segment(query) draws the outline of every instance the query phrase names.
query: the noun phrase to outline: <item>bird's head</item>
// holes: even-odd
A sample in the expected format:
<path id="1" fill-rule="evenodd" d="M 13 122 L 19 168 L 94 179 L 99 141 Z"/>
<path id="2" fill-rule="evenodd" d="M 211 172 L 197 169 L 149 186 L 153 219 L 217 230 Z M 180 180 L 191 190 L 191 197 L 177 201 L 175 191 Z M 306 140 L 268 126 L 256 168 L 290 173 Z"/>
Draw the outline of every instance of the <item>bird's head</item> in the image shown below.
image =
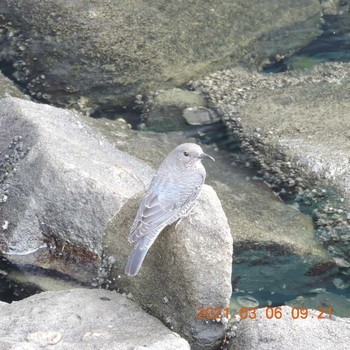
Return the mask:
<path id="1" fill-rule="evenodd" d="M 175 156 L 177 165 L 186 168 L 194 168 L 199 165 L 202 159 L 210 159 L 214 161 L 216 160 L 209 155 L 203 152 L 202 148 L 198 145 L 193 143 L 185 143 L 176 147 L 172 152 Z"/>

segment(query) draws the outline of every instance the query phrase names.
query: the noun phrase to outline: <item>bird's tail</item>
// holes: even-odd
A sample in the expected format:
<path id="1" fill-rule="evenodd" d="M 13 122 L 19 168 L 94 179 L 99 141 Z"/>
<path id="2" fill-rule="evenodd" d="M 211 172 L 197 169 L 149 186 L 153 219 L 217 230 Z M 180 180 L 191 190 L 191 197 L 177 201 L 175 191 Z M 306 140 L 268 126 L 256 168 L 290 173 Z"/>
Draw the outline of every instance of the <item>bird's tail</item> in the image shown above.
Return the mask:
<path id="1" fill-rule="evenodd" d="M 127 263 L 125 269 L 125 273 L 130 276 L 132 277 L 136 275 L 140 269 L 141 266 L 148 251 L 149 247 L 145 247 L 144 241 L 143 240 L 145 239 L 140 239 L 135 246 L 132 251 L 130 255 Z"/>

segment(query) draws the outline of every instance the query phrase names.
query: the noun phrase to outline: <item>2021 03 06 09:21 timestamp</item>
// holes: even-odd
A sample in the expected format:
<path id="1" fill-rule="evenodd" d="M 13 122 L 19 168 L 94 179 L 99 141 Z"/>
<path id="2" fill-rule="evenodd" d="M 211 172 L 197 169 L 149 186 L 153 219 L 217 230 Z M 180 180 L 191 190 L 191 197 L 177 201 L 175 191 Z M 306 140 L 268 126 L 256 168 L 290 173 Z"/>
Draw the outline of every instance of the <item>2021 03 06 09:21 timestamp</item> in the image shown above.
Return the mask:
<path id="1" fill-rule="evenodd" d="M 259 318 L 276 319 L 280 319 L 284 316 L 282 307 L 267 307 L 265 310 L 265 315 L 260 314 L 259 316 L 257 313 L 258 308 L 252 307 L 241 307 L 239 310 L 239 315 L 234 315 L 234 317 L 238 317 L 241 319 L 255 319 Z M 309 317 L 319 319 L 332 318 L 332 308 L 328 308 L 320 307 L 316 310 L 320 313 L 317 315 L 309 312 L 310 310 L 305 307 L 292 307 L 291 310 L 291 315 L 290 315 L 292 319 L 305 319 Z M 198 313 L 197 318 L 201 320 L 221 319 L 222 317 L 229 318 L 230 316 L 229 312 L 229 308 L 213 307 L 206 307 L 202 307 L 202 306 L 197 309 Z"/>

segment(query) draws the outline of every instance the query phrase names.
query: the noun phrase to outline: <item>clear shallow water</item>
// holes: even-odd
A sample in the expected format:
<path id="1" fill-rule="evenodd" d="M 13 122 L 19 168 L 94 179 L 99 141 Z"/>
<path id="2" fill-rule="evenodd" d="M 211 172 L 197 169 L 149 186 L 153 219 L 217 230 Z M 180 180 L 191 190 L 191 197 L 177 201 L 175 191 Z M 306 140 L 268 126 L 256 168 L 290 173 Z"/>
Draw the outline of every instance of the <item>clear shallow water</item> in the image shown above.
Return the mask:
<path id="1" fill-rule="evenodd" d="M 319 63 L 332 61 L 343 62 L 350 62 L 350 13 L 339 16 L 324 16 L 325 21 L 322 27 L 323 32 L 320 36 L 311 42 L 310 42 L 308 46 L 302 48 L 289 57 L 281 60 L 273 64 L 265 66 L 262 72 L 269 73 L 276 73 L 289 70 L 302 69 L 308 69 Z"/>
<path id="2" fill-rule="evenodd" d="M 37 294 L 43 291 L 64 290 L 82 287 L 91 288 L 91 284 L 78 281 L 70 276 L 52 269 L 39 267 L 31 264 L 16 264 L 12 263 L 5 257 L 0 255 L 0 301 L 11 302 L 21 300 L 35 294 Z"/>
<path id="3" fill-rule="evenodd" d="M 27 283 L 19 283 L 13 280 L 10 274 L 14 272 L 21 273 L 19 269 L 16 265 L 12 264 L 6 259 L 0 256 L 0 301 L 9 302 L 21 300 L 25 298 L 38 293 L 42 291 L 40 288 L 33 284 Z"/>
<path id="4" fill-rule="evenodd" d="M 239 314 L 240 308 L 246 306 L 273 307 L 284 305 L 313 308 L 323 307 L 332 308 L 333 314 L 337 316 L 350 317 L 350 276 L 343 273 L 346 269 L 338 271 L 330 266 L 326 265 L 318 271 L 311 269 L 307 258 L 294 255 L 286 255 L 270 254 L 265 250 L 238 251 L 240 249 L 234 249 L 235 262 L 233 264 L 232 280 L 234 289 L 231 300 L 231 309 L 235 314 Z"/>

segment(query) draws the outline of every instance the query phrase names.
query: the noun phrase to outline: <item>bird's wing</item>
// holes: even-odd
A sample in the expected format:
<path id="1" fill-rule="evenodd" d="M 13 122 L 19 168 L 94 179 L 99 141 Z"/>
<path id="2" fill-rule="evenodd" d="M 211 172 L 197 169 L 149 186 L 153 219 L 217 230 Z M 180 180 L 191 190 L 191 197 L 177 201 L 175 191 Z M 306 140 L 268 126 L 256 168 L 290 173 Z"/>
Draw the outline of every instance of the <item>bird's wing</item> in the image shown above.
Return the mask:
<path id="1" fill-rule="evenodd" d="M 151 185 L 141 203 L 129 234 L 128 241 L 133 242 L 148 234 L 154 233 L 157 235 L 162 228 L 173 218 L 177 216 L 181 211 L 197 198 L 204 181 L 204 175 L 192 172 L 187 178 L 178 179 L 171 175 L 165 177 L 156 175 L 153 179 Z"/>

